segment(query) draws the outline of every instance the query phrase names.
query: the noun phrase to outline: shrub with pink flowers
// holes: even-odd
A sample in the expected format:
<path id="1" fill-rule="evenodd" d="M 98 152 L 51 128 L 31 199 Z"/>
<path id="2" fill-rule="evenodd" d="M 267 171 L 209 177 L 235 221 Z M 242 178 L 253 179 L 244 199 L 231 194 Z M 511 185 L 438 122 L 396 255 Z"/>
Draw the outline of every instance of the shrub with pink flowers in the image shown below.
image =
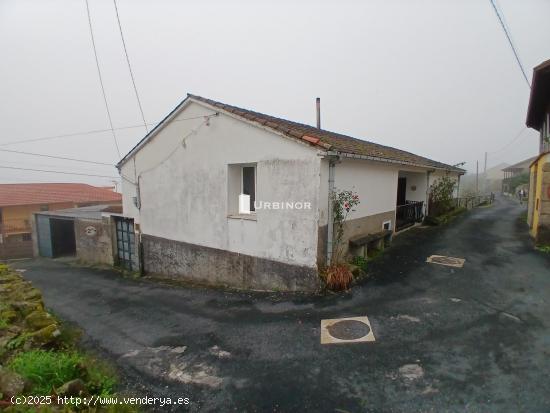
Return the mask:
<path id="1" fill-rule="evenodd" d="M 327 285 L 330 289 L 340 290 L 347 289 L 352 280 L 352 275 L 348 264 L 342 260 L 342 241 L 344 233 L 344 225 L 350 212 L 356 211 L 354 209 L 360 202 L 358 194 L 349 190 L 334 190 L 331 194 L 331 200 L 333 208 L 334 235 L 333 238 L 333 247 L 330 266 L 327 268 L 325 278 Z"/>

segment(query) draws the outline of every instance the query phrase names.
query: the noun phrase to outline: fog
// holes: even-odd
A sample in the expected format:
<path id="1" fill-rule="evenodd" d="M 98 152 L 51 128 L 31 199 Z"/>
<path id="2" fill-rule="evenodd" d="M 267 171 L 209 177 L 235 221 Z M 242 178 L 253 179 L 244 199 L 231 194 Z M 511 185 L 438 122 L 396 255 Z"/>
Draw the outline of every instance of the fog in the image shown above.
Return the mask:
<path id="1" fill-rule="evenodd" d="M 323 128 L 403 149 L 450 164 L 466 162 L 465 168 L 474 172 L 478 159 L 482 168 L 485 151 L 489 152 L 488 166 L 503 162 L 514 163 L 537 153 L 538 133 L 529 129 L 513 140 L 524 127 L 529 94 L 527 86 L 489 0 L 355 1 L 324 2 L 256 1 L 117 1 L 132 67 L 147 123 L 153 124 L 163 118 L 189 92 L 239 106 L 309 124 L 315 124 L 315 97 L 321 97 Z M 48 1 L 0 0 L 0 149 L 39 153 L 115 164 L 119 158 L 110 131 L 23 143 L 19 141 L 58 135 L 109 129 L 92 49 L 85 0 Z M 137 126 L 116 131 L 122 156 L 145 134 L 128 70 L 112 0 L 89 0 L 97 49 L 114 128 Z M 550 2 L 543 0 L 500 0 L 499 5 L 530 80 L 532 68 L 550 57 Z M 115 167 L 39 157 L 0 151 L 0 166 L 70 172 L 117 177 Z M 0 169 L 0 182 L 84 182 L 109 185 L 113 178 L 58 174 L 14 169 Z"/>

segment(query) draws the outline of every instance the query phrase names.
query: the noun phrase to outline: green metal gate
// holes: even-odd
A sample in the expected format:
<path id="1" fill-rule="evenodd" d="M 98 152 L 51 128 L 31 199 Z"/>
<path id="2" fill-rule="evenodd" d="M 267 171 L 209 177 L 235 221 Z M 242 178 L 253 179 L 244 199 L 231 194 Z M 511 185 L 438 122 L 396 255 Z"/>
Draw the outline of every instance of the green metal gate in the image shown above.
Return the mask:
<path id="1" fill-rule="evenodd" d="M 116 225 L 117 259 L 117 265 L 131 271 L 137 270 L 136 263 L 135 235 L 134 228 L 134 223 L 133 219 L 120 217 L 115 217 Z"/>

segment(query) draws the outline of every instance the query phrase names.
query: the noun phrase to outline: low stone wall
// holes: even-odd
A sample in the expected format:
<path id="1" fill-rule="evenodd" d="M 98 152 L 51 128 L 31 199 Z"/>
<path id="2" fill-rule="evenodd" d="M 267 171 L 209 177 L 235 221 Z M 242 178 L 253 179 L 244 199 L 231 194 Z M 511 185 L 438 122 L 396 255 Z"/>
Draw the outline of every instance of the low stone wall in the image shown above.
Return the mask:
<path id="1" fill-rule="evenodd" d="M 31 344 L 35 346 L 46 345 L 52 342 L 59 336 L 60 332 L 57 322 L 44 308 L 40 291 L 33 287 L 29 281 L 25 281 L 17 272 L 11 270 L 6 266 L 0 264 L 0 318 L 8 327 L 0 329 L 0 362 L 8 351 L 27 346 Z"/>
<path id="2" fill-rule="evenodd" d="M 287 264 L 271 260 L 183 242 L 175 241 L 143 234 L 142 238 L 143 248 L 143 261 L 145 273 L 149 275 L 154 275 L 212 285 L 228 286 L 241 289 L 276 291 L 317 291 L 320 287 L 320 281 L 316 268 Z"/>

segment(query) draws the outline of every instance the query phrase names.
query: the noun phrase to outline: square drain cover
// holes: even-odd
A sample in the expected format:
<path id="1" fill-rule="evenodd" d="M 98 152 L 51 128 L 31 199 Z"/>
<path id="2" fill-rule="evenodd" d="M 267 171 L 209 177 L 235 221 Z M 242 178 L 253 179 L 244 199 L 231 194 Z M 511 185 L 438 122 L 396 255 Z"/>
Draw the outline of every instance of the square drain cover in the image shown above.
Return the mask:
<path id="1" fill-rule="evenodd" d="M 369 320 L 367 316 L 363 316 L 361 317 L 350 317 L 346 318 L 321 320 L 321 344 L 349 343 L 364 342 L 373 342 L 375 339 Z"/>
<path id="2" fill-rule="evenodd" d="M 431 263 L 454 267 L 458 268 L 462 268 L 464 264 L 465 260 L 466 259 L 437 255 L 433 255 L 429 257 L 428 257 L 426 261 L 426 262 Z"/>

